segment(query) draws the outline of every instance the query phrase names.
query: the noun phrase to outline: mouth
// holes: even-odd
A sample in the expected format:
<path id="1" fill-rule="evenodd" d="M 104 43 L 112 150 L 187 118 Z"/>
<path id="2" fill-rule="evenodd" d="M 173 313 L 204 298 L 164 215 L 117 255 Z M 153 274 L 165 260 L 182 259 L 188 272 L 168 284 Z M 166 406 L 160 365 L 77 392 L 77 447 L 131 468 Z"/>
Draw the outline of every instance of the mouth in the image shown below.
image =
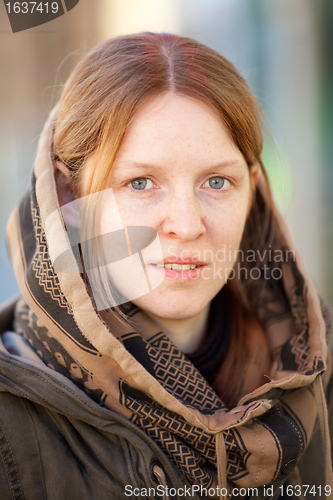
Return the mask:
<path id="1" fill-rule="evenodd" d="M 200 275 L 202 270 L 206 265 L 190 264 L 179 264 L 173 263 L 171 264 L 151 264 L 157 271 L 164 273 L 164 277 L 173 281 L 179 282 L 183 282 L 192 281 L 198 279 Z"/>
<path id="2" fill-rule="evenodd" d="M 175 264 L 151 264 L 158 267 L 180 271 L 185 271 L 197 268 L 198 266 L 195 264 L 187 264 L 181 265 L 183 264 L 179 264 L 173 263 Z"/>

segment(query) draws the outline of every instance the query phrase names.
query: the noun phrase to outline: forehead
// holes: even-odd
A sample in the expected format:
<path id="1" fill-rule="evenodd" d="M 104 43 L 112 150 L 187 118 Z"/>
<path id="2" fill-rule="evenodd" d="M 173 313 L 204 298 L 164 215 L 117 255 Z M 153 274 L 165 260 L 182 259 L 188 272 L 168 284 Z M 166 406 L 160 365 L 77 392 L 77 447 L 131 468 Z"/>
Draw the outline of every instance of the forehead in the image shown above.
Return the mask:
<path id="1" fill-rule="evenodd" d="M 153 98 L 143 105 L 135 115 L 125 134 L 117 159 L 116 163 L 123 160 L 147 161 L 148 155 L 150 162 L 163 158 L 184 161 L 194 159 L 200 160 L 206 157 L 207 161 L 218 161 L 221 156 L 235 159 L 244 158 L 233 141 L 230 134 L 217 111 L 200 101 L 186 96 L 167 93 Z"/>

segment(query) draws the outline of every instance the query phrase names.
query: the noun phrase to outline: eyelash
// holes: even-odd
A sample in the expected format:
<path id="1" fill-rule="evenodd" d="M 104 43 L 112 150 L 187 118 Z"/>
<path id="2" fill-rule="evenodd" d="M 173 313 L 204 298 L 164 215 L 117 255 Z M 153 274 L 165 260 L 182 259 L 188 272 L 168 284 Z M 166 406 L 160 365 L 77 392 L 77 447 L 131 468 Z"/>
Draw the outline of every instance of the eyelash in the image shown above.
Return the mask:
<path id="1" fill-rule="evenodd" d="M 151 179 L 150 179 L 146 177 L 139 177 L 141 178 L 136 178 L 131 181 L 126 185 L 129 187 L 131 187 L 132 191 L 137 192 L 143 191 L 147 191 L 150 189 L 143 189 L 141 190 L 132 188 L 131 184 L 136 181 L 143 180 L 145 179 L 152 182 Z M 212 176 L 203 184 L 205 184 L 211 180 L 212 179 L 214 179 L 219 178 L 224 180 L 224 183 L 226 182 L 230 184 L 231 186 L 231 181 L 226 178 L 227 177 L 219 176 Z M 226 189 L 222 189 L 224 185 L 223 183 L 223 185 L 221 189 L 217 189 L 211 188 L 212 190 L 217 191 L 226 191 Z M 227 188 L 229 187 L 228 185 Z"/>

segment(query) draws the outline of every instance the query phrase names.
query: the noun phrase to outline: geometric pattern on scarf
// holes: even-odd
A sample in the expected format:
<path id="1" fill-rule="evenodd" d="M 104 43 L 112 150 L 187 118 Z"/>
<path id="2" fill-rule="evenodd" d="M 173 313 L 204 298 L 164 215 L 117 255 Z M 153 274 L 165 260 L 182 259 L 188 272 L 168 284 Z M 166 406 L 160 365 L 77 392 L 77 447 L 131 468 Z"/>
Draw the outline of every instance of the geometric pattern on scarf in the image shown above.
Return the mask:
<path id="1" fill-rule="evenodd" d="M 73 357 L 65 350 L 61 344 L 42 323 L 38 317 L 28 305 L 22 300 L 18 300 L 16 307 L 16 313 L 15 330 L 25 338 L 48 367 L 71 379 L 75 384 L 88 394 L 91 398 L 99 403 L 103 403 L 106 396 L 103 390 L 100 388 L 91 387 L 90 381 L 89 372 L 79 365 Z"/>
<path id="2" fill-rule="evenodd" d="M 272 367 L 267 383 L 242 399 L 237 408 L 229 411 L 192 364 L 140 310 L 130 312 L 140 323 L 139 331 L 124 330 L 120 335 L 112 331 L 112 325 L 107 326 L 93 305 L 81 276 L 57 273 L 51 262 L 50 249 L 68 236 L 60 219 L 54 219 L 56 225 L 45 229 L 45 221 L 48 215 L 59 209 L 54 181 L 53 165 L 50 158 L 53 124 L 52 115 L 41 137 L 31 190 L 11 217 L 8 226 L 8 246 L 16 277 L 27 305 L 19 305 L 16 312 L 18 327 L 48 366 L 70 378 L 96 400 L 132 420 L 153 438 L 193 484 L 208 486 L 213 480 L 212 468 L 205 467 L 208 463 L 216 465 L 216 433 L 223 432 L 227 455 L 227 478 L 243 488 L 266 484 L 283 477 L 286 462 L 294 467 L 313 429 L 316 416 L 316 407 L 310 385 L 325 368 L 326 353 L 324 320 L 329 324 L 329 314 L 321 312 L 317 293 L 304 271 L 300 272 L 298 262 L 282 263 L 283 277 L 278 280 L 265 282 L 261 279 L 252 283 L 252 288 L 246 292 L 250 306 L 263 326 L 272 345 Z M 90 307 L 87 312 L 76 305 L 77 297 Z M 287 414 L 284 410 L 284 402 L 291 409 Z"/>
<path id="3" fill-rule="evenodd" d="M 211 473 L 205 471 L 203 467 L 206 461 L 216 466 L 216 457 L 215 436 L 206 432 L 199 428 L 191 425 L 184 419 L 171 412 L 166 411 L 144 393 L 140 393 L 124 382 L 120 382 L 121 403 L 132 411 L 131 420 L 143 429 L 167 454 L 187 478 L 191 482 L 208 488 L 212 485 L 213 477 Z M 247 475 L 246 463 L 250 455 L 237 429 L 230 429 L 224 432 L 225 443 L 228 454 L 228 469 L 227 473 L 230 480 L 239 479 Z"/>
<path id="4" fill-rule="evenodd" d="M 180 349 L 175 346 L 163 332 L 159 332 L 146 342 L 136 333 L 120 337 L 129 352 L 131 352 L 147 369 L 149 365 L 144 362 L 147 358 L 152 365 L 151 372 L 169 393 L 181 400 L 187 405 L 195 409 L 199 409 L 203 414 L 213 414 L 216 410 L 224 407 L 222 402 L 208 385 L 206 381 L 190 361 L 185 356 Z M 148 356 L 144 358 L 138 357 L 137 353 L 141 353 L 143 344 L 146 346 Z"/>
<path id="5" fill-rule="evenodd" d="M 38 251 L 36 252 L 32 262 L 32 268 L 40 286 L 42 286 L 45 292 L 50 294 L 52 300 L 57 301 L 59 306 L 65 306 L 70 314 L 71 310 L 67 300 L 60 286 L 58 277 L 52 274 L 52 266 L 47 247 L 45 232 L 41 224 L 41 220 L 35 207 L 32 207 L 32 215 L 35 229 Z"/>

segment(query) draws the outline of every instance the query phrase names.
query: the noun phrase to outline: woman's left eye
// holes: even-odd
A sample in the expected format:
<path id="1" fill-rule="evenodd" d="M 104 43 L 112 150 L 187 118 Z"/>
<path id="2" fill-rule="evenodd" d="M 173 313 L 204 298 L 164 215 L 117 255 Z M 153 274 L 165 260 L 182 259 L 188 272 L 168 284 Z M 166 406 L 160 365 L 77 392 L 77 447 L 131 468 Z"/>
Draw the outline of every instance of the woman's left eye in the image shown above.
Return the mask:
<path id="1" fill-rule="evenodd" d="M 151 188 L 153 185 L 152 181 L 150 179 L 144 178 L 139 178 L 130 182 L 128 185 L 132 187 L 133 189 L 138 190 L 145 190 L 146 187 Z M 150 183 L 151 185 L 148 184 Z"/>
<path id="2" fill-rule="evenodd" d="M 203 186 L 206 187 L 210 187 L 214 189 L 219 190 L 223 188 L 227 189 L 230 185 L 230 183 L 226 178 L 218 176 L 214 176 L 216 177 L 212 177 L 205 182 Z"/>

